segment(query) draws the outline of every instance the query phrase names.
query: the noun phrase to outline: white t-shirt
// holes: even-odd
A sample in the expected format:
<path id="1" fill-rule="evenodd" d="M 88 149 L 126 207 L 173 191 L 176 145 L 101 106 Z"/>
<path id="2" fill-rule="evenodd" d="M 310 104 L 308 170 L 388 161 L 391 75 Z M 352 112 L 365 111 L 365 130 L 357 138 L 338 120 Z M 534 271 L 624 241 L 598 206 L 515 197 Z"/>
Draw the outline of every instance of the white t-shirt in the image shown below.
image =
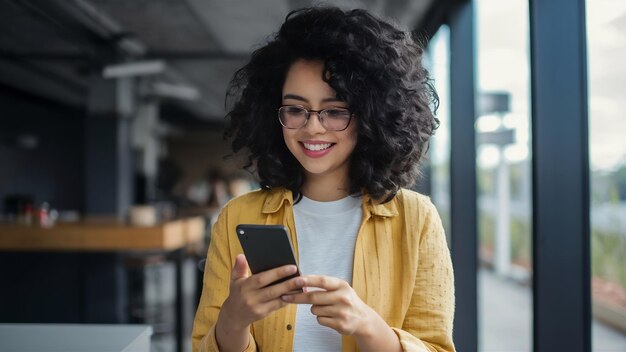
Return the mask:
<path id="1" fill-rule="evenodd" d="M 300 272 L 304 275 L 314 274 L 336 277 L 351 283 L 352 279 L 353 260 L 355 244 L 362 218 L 361 197 L 349 196 L 340 200 L 328 202 L 319 202 L 303 197 L 293 208 L 298 243 L 299 261 Z M 310 310 L 311 305 L 298 305 L 295 324 L 294 351 L 298 352 L 333 351 L 341 351 L 341 335 L 333 329 L 320 325 Z"/>

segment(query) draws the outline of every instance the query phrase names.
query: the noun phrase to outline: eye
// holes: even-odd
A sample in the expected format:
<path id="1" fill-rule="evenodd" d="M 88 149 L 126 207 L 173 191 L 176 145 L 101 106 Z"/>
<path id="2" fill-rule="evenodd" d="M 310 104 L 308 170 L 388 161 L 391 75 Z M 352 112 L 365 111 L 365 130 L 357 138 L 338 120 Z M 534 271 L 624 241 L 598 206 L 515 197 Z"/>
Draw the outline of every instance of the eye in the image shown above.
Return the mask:
<path id="1" fill-rule="evenodd" d="M 295 115 L 304 114 L 305 112 L 306 111 L 302 108 L 297 106 L 286 106 L 284 110 L 286 114 Z"/>
<path id="2" fill-rule="evenodd" d="M 337 119 L 344 118 L 348 118 L 349 116 L 349 111 L 344 109 L 328 109 L 324 111 L 326 111 L 326 115 L 330 118 L 339 118 Z"/>

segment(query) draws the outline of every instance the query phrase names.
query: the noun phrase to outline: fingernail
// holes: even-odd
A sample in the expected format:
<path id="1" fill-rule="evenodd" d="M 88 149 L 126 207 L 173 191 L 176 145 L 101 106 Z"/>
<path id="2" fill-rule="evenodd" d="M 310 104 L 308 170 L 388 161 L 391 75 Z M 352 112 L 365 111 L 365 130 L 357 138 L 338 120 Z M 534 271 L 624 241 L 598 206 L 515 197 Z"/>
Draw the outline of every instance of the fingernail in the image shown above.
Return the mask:
<path id="1" fill-rule="evenodd" d="M 295 273 L 296 271 L 296 267 L 294 266 L 289 266 L 283 270 L 287 274 Z"/>
<path id="2" fill-rule="evenodd" d="M 292 301 L 293 298 L 291 296 L 287 295 L 283 295 L 282 297 L 281 295 L 281 299 L 284 301 L 285 301 L 289 302 Z"/>
<path id="3" fill-rule="evenodd" d="M 302 278 L 297 278 L 295 282 L 297 286 L 301 287 L 304 286 L 305 282 Z"/>

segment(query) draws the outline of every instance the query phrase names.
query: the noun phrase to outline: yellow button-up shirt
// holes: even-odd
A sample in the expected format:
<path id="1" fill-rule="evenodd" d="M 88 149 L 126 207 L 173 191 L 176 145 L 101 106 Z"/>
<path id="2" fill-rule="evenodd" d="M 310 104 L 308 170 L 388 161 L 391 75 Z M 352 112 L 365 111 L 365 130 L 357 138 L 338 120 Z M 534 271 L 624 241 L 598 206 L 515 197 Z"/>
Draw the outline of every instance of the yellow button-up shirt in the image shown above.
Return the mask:
<path id="1" fill-rule="evenodd" d="M 379 205 L 366 194 L 362 198 L 362 223 L 356 240 L 354 256 L 352 286 L 361 299 L 378 313 L 396 333 L 404 351 L 455 351 L 452 339 L 452 326 L 454 311 L 454 287 L 452 266 L 444 232 L 436 209 L 427 197 L 408 190 L 401 190 L 391 201 Z M 192 336 L 193 351 L 218 351 L 215 333 L 215 325 L 219 311 L 229 292 L 230 276 L 236 255 L 243 253 L 234 228 L 239 224 L 281 224 L 288 227 L 295 252 L 298 257 L 298 245 L 294 222 L 292 192 L 282 188 L 270 190 L 258 190 L 232 200 L 225 206 L 213 227 L 204 275 L 202 294 L 194 322 Z M 250 343 L 246 351 L 292 351 L 295 327 L 296 305 L 289 305 L 252 324 L 250 332 Z M 342 351 L 357 351 L 357 344 L 351 336 L 342 336 Z"/>

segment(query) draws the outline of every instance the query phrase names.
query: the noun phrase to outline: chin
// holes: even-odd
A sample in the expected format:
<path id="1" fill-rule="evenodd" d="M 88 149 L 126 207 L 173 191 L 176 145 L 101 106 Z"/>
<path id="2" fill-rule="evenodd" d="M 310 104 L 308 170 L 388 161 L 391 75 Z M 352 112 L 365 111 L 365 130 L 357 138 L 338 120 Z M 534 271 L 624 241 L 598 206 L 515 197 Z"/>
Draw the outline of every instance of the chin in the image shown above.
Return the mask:
<path id="1" fill-rule="evenodd" d="M 327 173 L 330 171 L 330 167 L 326 166 L 318 165 L 309 165 L 303 164 L 301 163 L 302 166 L 305 172 L 309 174 L 315 175 L 319 175 Z"/>
<path id="2" fill-rule="evenodd" d="M 347 172 L 347 165 L 343 164 L 333 164 L 332 162 L 312 163 L 310 162 L 300 163 L 302 169 L 305 173 L 313 176 L 317 176 L 334 175 L 338 177 L 343 174 L 344 168 L 346 168 L 345 172 Z"/>

